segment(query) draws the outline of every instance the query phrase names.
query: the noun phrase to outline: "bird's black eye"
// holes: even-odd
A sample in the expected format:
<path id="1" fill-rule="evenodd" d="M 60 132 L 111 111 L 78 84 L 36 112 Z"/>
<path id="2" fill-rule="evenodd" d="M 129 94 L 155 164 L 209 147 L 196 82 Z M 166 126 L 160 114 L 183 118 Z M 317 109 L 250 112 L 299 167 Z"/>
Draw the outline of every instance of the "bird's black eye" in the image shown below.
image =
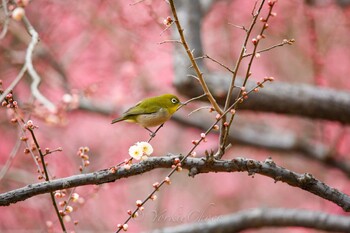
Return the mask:
<path id="1" fill-rule="evenodd" d="M 174 104 L 178 103 L 178 100 L 175 98 L 173 98 L 172 97 L 171 102 Z"/>

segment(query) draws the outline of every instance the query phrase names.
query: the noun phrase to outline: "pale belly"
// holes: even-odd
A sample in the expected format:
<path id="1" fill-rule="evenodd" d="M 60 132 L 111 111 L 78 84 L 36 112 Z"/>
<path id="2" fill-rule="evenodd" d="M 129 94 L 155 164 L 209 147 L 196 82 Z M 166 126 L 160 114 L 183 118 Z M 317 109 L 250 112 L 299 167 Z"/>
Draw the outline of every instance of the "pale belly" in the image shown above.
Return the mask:
<path id="1" fill-rule="evenodd" d="M 137 118 L 137 123 L 144 127 L 153 127 L 158 126 L 169 120 L 171 116 L 168 112 L 167 110 L 162 109 L 156 113 L 139 115 Z"/>

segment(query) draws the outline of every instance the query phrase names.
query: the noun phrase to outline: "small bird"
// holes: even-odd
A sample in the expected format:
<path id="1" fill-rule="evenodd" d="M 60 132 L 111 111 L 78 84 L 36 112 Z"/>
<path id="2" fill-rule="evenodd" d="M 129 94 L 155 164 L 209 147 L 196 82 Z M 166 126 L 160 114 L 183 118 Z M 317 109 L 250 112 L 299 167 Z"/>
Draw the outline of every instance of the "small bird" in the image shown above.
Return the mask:
<path id="1" fill-rule="evenodd" d="M 122 116 L 113 120 L 111 123 L 113 124 L 122 121 L 137 123 L 149 131 L 154 137 L 154 132 L 147 127 L 153 127 L 161 125 L 171 118 L 171 117 L 183 103 L 181 103 L 178 97 L 172 94 L 163 94 L 163 95 L 147 98 L 142 100 L 122 114 Z"/>

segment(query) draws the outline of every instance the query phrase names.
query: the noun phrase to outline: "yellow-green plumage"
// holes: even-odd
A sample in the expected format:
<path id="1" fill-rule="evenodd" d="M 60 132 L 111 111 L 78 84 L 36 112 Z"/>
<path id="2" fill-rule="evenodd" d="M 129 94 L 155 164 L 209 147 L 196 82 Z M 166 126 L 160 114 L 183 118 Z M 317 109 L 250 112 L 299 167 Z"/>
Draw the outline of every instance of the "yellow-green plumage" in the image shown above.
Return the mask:
<path id="1" fill-rule="evenodd" d="M 181 103 L 176 95 L 168 94 L 158 96 L 144 99 L 123 113 L 121 117 L 113 120 L 112 124 L 122 121 L 131 122 L 137 123 L 146 128 L 149 127 L 154 127 L 162 124 L 168 120 L 176 111 L 181 104 Z"/>

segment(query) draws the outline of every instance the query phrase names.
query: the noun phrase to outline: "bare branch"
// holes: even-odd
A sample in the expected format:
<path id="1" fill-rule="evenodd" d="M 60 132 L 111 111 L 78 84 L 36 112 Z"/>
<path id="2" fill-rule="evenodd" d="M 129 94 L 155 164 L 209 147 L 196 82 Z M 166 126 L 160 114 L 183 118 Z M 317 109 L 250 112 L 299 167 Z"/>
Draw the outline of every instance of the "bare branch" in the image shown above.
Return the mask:
<path id="1" fill-rule="evenodd" d="M 30 43 L 27 49 L 26 55 L 25 62 L 27 66 L 28 72 L 33 80 L 32 84 L 31 85 L 31 91 L 34 97 L 41 103 L 51 111 L 54 112 L 56 111 L 56 106 L 52 103 L 44 96 L 42 94 L 38 89 L 41 79 L 40 77 L 33 66 L 32 59 L 32 55 L 35 47 L 39 41 L 39 36 L 35 29 L 33 28 L 28 19 L 24 15 L 23 20 L 23 21 L 28 31 L 32 38 Z"/>
<path id="2" fill-rule="evenodd" d="M 204 94 L 201 95 L 196 97 L 192 98 L 191 99 L 184 102 L 182 104 L 179 108 L 180 108 L 185 105 L 186 105 L 191 102 L 197 100 L 198 100 L 206 96 L 205 92 Z"/>
<path id="3" fill-rule="evenodd" d="M 181 44 L 183 43 L 179 40 L 166 40 L 159 42 L 159 44 L 172 43 L 177 43 Z"/>
<path id="4" fill-rule="evenodd" d="M 234 74 L 234 71 L 227 66 L 218 61 L 211 57 L 207 55 L 203 55 L 202 57 L 197 57 L 196 59 L 206 58 L 216 63 L 224 68 L 231 73 Z"/>
<path id="5" fill-rule="evenodd" d="M 277 47 L 281 47 L 287 44 L 290 45 L 292 45 L 295 41 L 295 39 L 288 39 L 290 40 L 284 39 L 282 42 L 267 48 L 257 51 L 255 54 L 257 54 L 271 50 Z M 243 55 L 243 57 L 246 57 L 251 56 L 255 53 L 251 53 Z"/>
<path id="6" fill-rule="evenodd" d="M 260 174 L 272 178 L 275 182 L 280 181 L 288 184 L 291 186 L 300 188 L 332 202 L 343 208 L 344 211 L 350 211 L 350 196 L 346 195 L 314 178 L 310 173 L 300 174 L 278 166 L 270 159 L 263 161 L 259 161 L 251 159 L 242 158 L 238 158 L 231 160 L 220 160 L 206 161 L 201 158 L 186 158 L 182 163 L 182 167 L 189 170 L 191 174 L 196 174 L 214 172 L 239 172 L 246 171 L 249 175 Z M 86 174 L 77 175 L 65 178 L 53 180 L 49 182 L 45 182 L 28 185 L 24 187 L 4 193 L 0 194 L 0 206 L 4 206 L 24 200 L 37 195 L 58 190 L 93 184 L 100 184 L 109 182 L 113 182 L 119 179 L 142 174 L 157 168 L 170 168 L 174 164 L 174 160 L 180 156 L 167 156 L 165 157 L 152 157 L 145 161 L 138 163 L 132 165 L 130 169 L 120 168 L 116 170 L 108 169 Z"/>
<path id="7" fill-rule="evenodd" d="M 37 150 L 38 150 L 38 154 L 39 152 L 41 162 L 45 176 L 45 178 L 46 182 L 50 182 L 50 180 L 47 169 L 44 157 L 44 155 L 38 142 L 34 133 L 34 128 L 28 127 L 28 131 L 29 131 L 31 135 Z M 53 192 L 50 192 L 50 194 L 51 200 L 55 210 L 57 217 L 58 218 L 63 232 L 66 232 L 66 228 L 61 215 L 59 212 L 58 207 L 56 202 L 55 197 Z"/>
<path id="8" fill-rule="evenodd" d="M 247 30 L 245 26 L 241 26 L 230 23 L 228 23 L 228 24 L 237 28 L 246 31 L 244 32 L 248 32 L 248 28 Z"/>
<path id="9" fill-rule="evenodd" d="M 202 222 L 177 226 L 151 231 L 148 233 L 192 233 L 215 232 L 225 233 L 238 232 L 246 230 L 267 227 L 302 227 L 332 232 L 349 232 L 350 226 L 350 219 L 349 217 L 307 210 L 297 209 L 283 209 L 257 208 L 259 209 L 244 210 L 230 215 L 222 216 Z"/>

